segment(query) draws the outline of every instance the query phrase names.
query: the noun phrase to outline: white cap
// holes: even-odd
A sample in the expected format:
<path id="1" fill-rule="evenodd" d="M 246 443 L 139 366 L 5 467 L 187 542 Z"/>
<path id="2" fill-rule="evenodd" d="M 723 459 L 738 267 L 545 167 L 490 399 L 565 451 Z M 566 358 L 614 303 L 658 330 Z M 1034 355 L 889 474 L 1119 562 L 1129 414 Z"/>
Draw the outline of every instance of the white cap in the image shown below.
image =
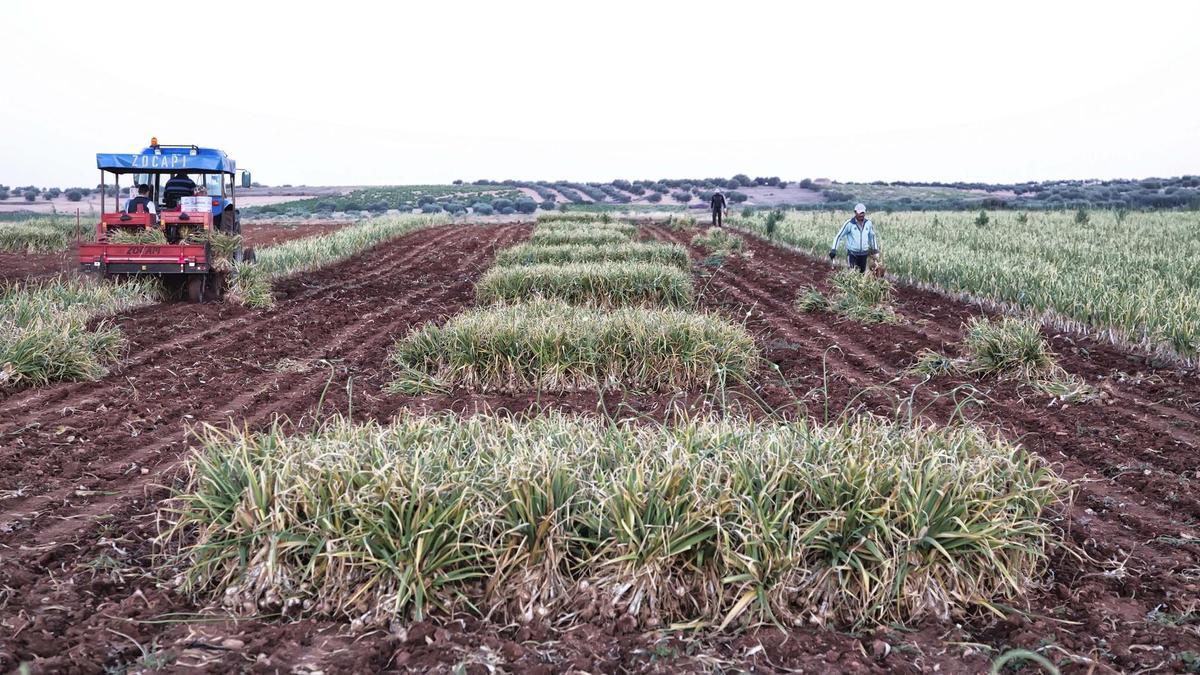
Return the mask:
<path id="1" fill-rule="evenodd" d="M 854 210 L 855 214 L 865 214 L 866 210 L 865 205 L 861 203 L 855 204 Z"/>

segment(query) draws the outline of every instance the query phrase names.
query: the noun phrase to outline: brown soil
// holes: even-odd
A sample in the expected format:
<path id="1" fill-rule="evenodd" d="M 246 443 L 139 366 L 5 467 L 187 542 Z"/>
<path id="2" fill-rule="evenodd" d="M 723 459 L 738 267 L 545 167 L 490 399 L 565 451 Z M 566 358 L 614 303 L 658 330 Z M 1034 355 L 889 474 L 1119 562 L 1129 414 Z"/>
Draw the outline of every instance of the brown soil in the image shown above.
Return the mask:
<path id="1" fill-rule="evenodd" d="M 1199 502 L 1194 488 L 1200 444 L 1200 382 L 1194 373 L 1155 369 L 1109 346 L 1066 336 L 1051 336 L 1064 366 L 1108 391 L 1107 403 L 1065 406 L 1015 384 L 947 377 L 926 383 L 903 373 L 921 347 L 953 351 L 963 320 L 981 310 L 925 292 L 901 288 L 897 309 L 909 320 L 901 326 L 867 327 L 826 314 L 797 314 L 790 305 L 799 284 L 824 284 L 830 269 L 809 258 L 750 240 L 751 257 L 730 259 L 721 267 L 696 266 L 701 306 L 745 321 L 777 368 L 730 392 L 731 405 L 752 414 L 832 414 L 859 406 L 890 416 L 899 408 L 942 423 L 960 414 L 1000 429 L 1046 457 L 1078 485 L 1075 500 L 1056 514 L 1068 545 L 1053 553 L 1045 585 L 1032 590 L 1029 605 L 1003 619 L 976 615 L 949 622 L 855 634 L 815 628 L 783 632 L 769 627 L 734 636 L 640 635 L 589 624 L 560 634 L 464 621 L 402 625 L 389 632 L 355 634 L 346 624 L 324 621 L 231 620 L 172 592 L 166 579 L 151 576 L 155 511 L 186 448 L 186 426 L 230 419 L 258 428 L 282 414 L 302 424 L 317 413 L 352 408 L 354 417 L 384 419 L 397 411 L 555 408 L 660 417 L 674 405 L 699 410 L 723 405 L 706 394 L 524 395 L 384 396 L 386 353 L 395 338 L 425 321 L 444 319 L 472 303 L 472 284 L 497 251 L 529 234 L 527 225 L 483 227 L 452 225 L 416 232 L 321 271 L 277 284 L 278 304 L 270 311 L 253 311 L 219 304 L 154 306 L 117 317 L 130 342 L 129 357 L 99 382 L 62 384 L 0 397 L 0 672 L 29 661 L 35 672 L 90 672 L 157 667 L 190 672 L 358 672 L 383 670 L 484 673 L 496 668 L 527 672 L 670 672 L 741 668 L 765 672 L 980 672 L 988 669 L 988 650 L 1039 648 L 1069 672 L 1180 671 L 1184 652 L 1200 653 L 1197 617 L 1200 586 Z M 686 243 L 691 235 L 651 227 L 650 236 Z M 971 392 L 980 405 L 958 405 Z"/>
<path id="2" fill-rule="evenodd" d="M 53 276 L 62 273 L 73 273 L 78 265 L 78 243 L 73 243 L 66 252 L 42 254 L 29 254 L 0 251 L 0 285 L 12 282 L 19 282 Z"/>
<path id="3" fill-rule="evenodd" d="M 242 224 L 242 234 L 247 246 L 264 247 L 295 239 L 324 234 L 340 229 L 350 224 L 350 221 L 303 221 L 292 223 L 255 223 L 247 222 Z"/>
<path id="4" fill-rule="evenodd" d="M 25 281 L 54 276 L 61 273 L 74 274 L 77 270 L 78 242 L 72 242 L 68 251 L 60 253 L 32 254 L 0 252 L 0 283 Z M 321 221 L 317 222 L 278 223 L 247 223 L 243 225 L 243 235 L 247 246 L 263 247 L 294 239 L 324 234 L 345 227 L 350 222 Z"/>

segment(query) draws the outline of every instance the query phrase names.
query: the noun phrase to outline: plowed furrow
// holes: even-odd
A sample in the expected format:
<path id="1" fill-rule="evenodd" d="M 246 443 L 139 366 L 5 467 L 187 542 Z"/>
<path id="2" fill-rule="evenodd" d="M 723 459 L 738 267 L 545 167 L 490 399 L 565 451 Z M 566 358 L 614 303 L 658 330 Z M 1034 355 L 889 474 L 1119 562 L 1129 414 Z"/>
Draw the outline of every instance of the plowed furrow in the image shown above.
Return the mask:
<path id="1" fill-rule="evenodd" d="M 760 243 L 753 245 L 754 257 L 716 272 L 711 282 L 698 278 L 698 284 L 711 283 L 707 295 L 733 317 L 749 313 L 766 323 L 764 339 L 806 344 L 809 358 L 835 344 L 834 370 L 855 385 L 894 390 L 891 397 L 863 396 L 875 413 L 890 416 L 896 413 L 895 400 L 907 399 L 927 416 L 944 424 L 959 413 L 952 399 L 927 386 L 912 390 L 923 381 L 904 372 L 911 357 L 920 347 L 937 347 L 936 341 L 916 326 L 865 327 L 826 315 L 798 313 L 790 304 L 791 289 L 777 281 L 790 270 L 803 279 L 815 262 L 796 255 L 785 268 L 778 265 Z M 1094 552 L 1111 554 L 1139 552 L 1133 557 L 1173 558 L 1175 569 L 1187 564 L 1188 555 L 1156 540 L 1178 525 L 1160 505 L 1170 497 L 1174 514 L 1199 515 L 1196 499 L 1145 479 L 1144 469 L 1131 471 L 1128 448 L 1113 447 L 1100 438 L 1079 438 L 1055 414 L 1033 404 L 1046 398 L 1022 398 L 1010 385 L 987 383 L 983 408 L 971 413 L 977 421 L 995 426 L 1059 465 L 1070 479 L 1082 481 L 1074 514 L 1083 520 L 1107 522 L 1118 535 L 1093 540 Z M 1164 431 L 1159 425 L 1127 410 L 1091 411 L 1091 421 L 1113 420 L 1127 431 L 1132 428 L 1149 438 Z M 1137 461 L 1152 472 L 1167 473 L 1188 461 L 1179 455 L 1161 457 L 1151 456 Z M 984 387 L 981 383 L 962 378 L 941 378 L 937 389 L 957 386 Z M 1175 433 L 1168 442 L 1187 445 L 1191 435 Z M 653 235 L 687 244 L 686 239 L 660 230 Z M 789 365 L 804 368 L 803 359 Z M 1141 496 L 1149 494 L 1157 498 L 1148 502 Z"/>
<path id="2" fill-rule="evenodd" d="M 457 279 L 421 270 L 411 270 L 412 285 L 399 280 L 374 285 L 354 284 L 347 286 L 338 304 L 343 306 L 338 320 L 315 331 L 308 330 L 283 343 L 268 340 L 248 342 L 239 355 L 225 354 L 229 346 L 220 343 L 204 377 L 212 379 L 222 370 L 233 373 L 239 394 L 213 397 L 211 391 L 198 388 L 183 392 L 168 381 L 160 398 L 169 403 L 155 414 L 165 420 L 215 421 L 234 415 L 252 425 L 290 408 L 289 402 L 297 401 L 309 408 L 327 382 L 321 371 L 297 373 L 277 372 L 262 368 L 275 354 L 284 353 L 301 365 L 319 359 L 374 359 L 383 362 L 391 342 L 408 328 L 415 318 L 443 306 L 459 305 L 470 290 L 469 274 Z M 155 466 L 161 454 L 180 445 L 183 425 L 177 421 L 120 444 L 111 444 L 76 455 L 70 465 L 73 470 L 36 486 L 45 493 L 13 499 L 4 504 L 8 517 L 49 516 L 53 507 L 70 505 L 72 499 L 95 504 L 91 498 L 76 499 L 77 493 L 90 493 L 88 486 L 78 491 L 75 482 L 88 483 L 119 479 L 129 467 Z M 478 269 L 496 247 L 489 245 L 467 250 L 453 250 L 440 256 L 454 258 L 449 264 L 458 269 Z M 444 242 L 438 239 L 423 246 L 411 256 L 427 268 Z M 91 420 L 95 423 L 111 422 L 115 426 L 139 415 L 139 410 L 132 407 L 103 414 L 106 420 Z M 295 312 L 263 317 L 259 330 L 267 332 L 294 319 Z M 252 363 L 260 372 L 242 379 L 236 372 L 243 363 Z M 142 486 L 138 472 L 120 492 L 127 493 Z M 497 233 L 506 240 L 520 230 L 510 227 Z M 35 431 L 26 433 L 28 444 L 36 443 L 40 435 Z M 53 526 L 44 532 L 53 542 L 60 532 Z M 404 298 L 394 301 L 388 290 L 393 289 Z M 153 376 L 164 377 L 162 371 L 150 371 Z M 392 274 L 409 272 L 400 266 Z M 315 301 L 305 302 L 311 312 Z M 86 466 L 86 476 L 76 476 Z M 54 510 L 52 515 L 62 517 L 64 513 Z M 10 478 L 21 481 L 19 474 Z"/>
<path id="3" fill-rule="evenodd" d="M 344 284 L 329 284 L 320 282 L 320 271 L 293 277 L 276 284 L 290 294 L 287 300 L 270 310 L 256 312 L 233 306 L 205 305 L 202 313 L 193 312 L 196 306 L 173 304 L 140 308 L 118 318 L 118 324 L 138 323 L 140 329 L 135 337 L 130 335 L 129 356 L 114 367 L 114 374 L 119 375 L 174 354 L 185 353 L 195 345 L 234 344 L 260 331 L 264 317 L 294 322 L 308 310 L 305 303 L 370 285 L 392 273 L 396 265 L 408 265 L 455 236 L 456 225 L 429 229 L 432 240 L 420 248 L 389 248 L 383 256 L 371 256 L 370 252 L 360 253 L 343 264 L 361 264 L 364 272 L 357 280 Z M 103 381 L 60 384 L 19 393 L 0 401 L 0 419 L 18 419 L 21 426 L 40 423 L 28 415 L 34 409 L 85 409 L 105 402 L 108 386 Z M 11 425 L 0 426 L 0 435 L 12 432 Z"/>

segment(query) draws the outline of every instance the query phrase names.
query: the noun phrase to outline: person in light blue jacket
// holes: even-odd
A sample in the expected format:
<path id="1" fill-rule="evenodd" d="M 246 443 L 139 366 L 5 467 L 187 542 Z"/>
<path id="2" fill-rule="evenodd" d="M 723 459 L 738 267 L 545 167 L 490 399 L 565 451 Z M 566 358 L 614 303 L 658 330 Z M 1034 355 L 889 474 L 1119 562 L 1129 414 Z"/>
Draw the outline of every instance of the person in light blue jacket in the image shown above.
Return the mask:
<path id="1" fill-rule="evenodd" d="M 855 215 L 844 223 L 833 241 L 829 254 L 831 260 L 836 258 L 839 243 L 844 239 L 848 256 L 849 265 L 856 268 L 861 272 L 865 272 L 869 256 L 881 257 L 879 246 L 872 222 L 866 216 L 866 208 L 861 202 L 854 207 Z"/>

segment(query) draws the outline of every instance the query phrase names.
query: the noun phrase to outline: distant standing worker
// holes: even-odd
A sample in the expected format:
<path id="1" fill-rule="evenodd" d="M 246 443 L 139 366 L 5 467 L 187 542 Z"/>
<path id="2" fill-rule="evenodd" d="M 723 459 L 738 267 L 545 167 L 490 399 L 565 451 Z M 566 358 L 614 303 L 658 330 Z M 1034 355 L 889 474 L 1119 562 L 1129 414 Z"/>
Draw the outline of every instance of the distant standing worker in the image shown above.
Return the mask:
<path id="1" fill-rule="evenodd" d="M 175 173 L 167 182 L 163 190 L 163 199 L 164 205 L 168 208 L 173 208 L 178 205 L 181 197 L 188 196 L 193 196 L 196 186 L 195 182 L 185 174 L 181 173 Z"/>
<path id="2" fill-rule="evenodd" d="M 862 203 L 858 203 L 854 208 L 855 215 L 844 223 L 833 241 L 829 256 L 831 260 L 836 258 L 838 245 L 844 238 L 848 257 L 849 265 L 865 273 L 869 256 L 881 257 L 876 235 L 872 223 L 866 216 L 866 209 Z"/>
<path id="3" fill-rule="evenodd" d="M 722 192 L 716 191 L 712 196 L 710 200 L 710 204 L 712 212 L 712 225 L 718 227 L 723 226 L 723 216 L 724 212 L 727 207 L 727 202 L 726 198 Z"/>

